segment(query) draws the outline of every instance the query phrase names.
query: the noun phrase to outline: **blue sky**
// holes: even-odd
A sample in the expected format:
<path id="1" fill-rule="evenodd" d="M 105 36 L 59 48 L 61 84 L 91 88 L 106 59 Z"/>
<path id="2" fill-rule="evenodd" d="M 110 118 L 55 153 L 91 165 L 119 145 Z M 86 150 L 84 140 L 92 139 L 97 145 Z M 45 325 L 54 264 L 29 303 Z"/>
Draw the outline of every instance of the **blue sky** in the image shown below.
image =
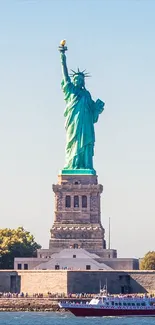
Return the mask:
<path id="1" fill-rule="evenodd" d="M 96 140 L 94 166 L 97 171 L 99 182 L 103 184 L 104 190 L 102 197 L 102 220 L 108 239 L 108 218 L 111 217 L 111 247 L 118 249 L 118 255 L 122 257 L 141 257 L 149 250 L 155 250 L 154 230 L 155 226 L 155 201 L 154 197 L 155 179 L 155 108 L 155 45 L 154 41 L 155 29 L 155 1 L 147 0 L 73 0 L 6 0 L 0 2 L 0 147 L 0 227 L 16 227 L 20 225 L 29 230 L 35 235 L 36 239 L 43 247 L 47 247 L 50 235 L 49 230 L 52 225 L 54 216 L 54 196 L 52 192 L 52 183 L 57 183 L 57 174 L 64 165 L 64 158 L 65 136 L 63 110 L 65 106 L 60 86 L 61 80 L 61 73 L 58 49 L 59 41 L 64 38 L 67 40 L 68 50 L 67 56 L 69 68 L 76 69 L 77 66 L 90 72 L 92 76 L 87 82 L 86 86 L 94 99 L 101 98 L 105 103 L 105 109 L 96 126 Z"/>

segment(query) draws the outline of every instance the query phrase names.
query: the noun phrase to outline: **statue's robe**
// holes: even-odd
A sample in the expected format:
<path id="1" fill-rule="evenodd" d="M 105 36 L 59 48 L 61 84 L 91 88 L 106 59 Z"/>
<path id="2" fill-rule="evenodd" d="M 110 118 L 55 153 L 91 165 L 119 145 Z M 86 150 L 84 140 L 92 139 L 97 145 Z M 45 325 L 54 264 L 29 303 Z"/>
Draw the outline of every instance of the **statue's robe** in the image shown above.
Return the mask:
<path id="1" fill-rule="evenodd" d="M 93 169 L 93 161 L 95 137 L 94 126 L 98 119 L 99 115 L 104 109 L 104 103 L 99 99 L 95 102 L 93 101 L 89 92 L 85 88 L 81 89 L 73 84 L 69 77 L 68 82 L 62 81 L 62 88 L 65 96 L 66 106 L 65 110 L 64 115 L 66 119 L 65 125 L 66 133 L 66 163 L 65 168 L 70 169 Z"/>

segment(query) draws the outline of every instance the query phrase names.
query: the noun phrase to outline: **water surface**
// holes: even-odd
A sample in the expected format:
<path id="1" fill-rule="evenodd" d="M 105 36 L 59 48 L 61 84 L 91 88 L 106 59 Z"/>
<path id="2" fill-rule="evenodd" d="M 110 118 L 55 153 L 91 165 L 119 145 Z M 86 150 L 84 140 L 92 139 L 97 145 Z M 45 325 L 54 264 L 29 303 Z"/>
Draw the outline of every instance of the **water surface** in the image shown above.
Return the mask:
<path id="1" fill-rule="evenodd" d="M 69 313 L 53 312 L 0 312 L 0 325 L 66 325 L 64 324 L 71 325 L 101 325 L 99 324 L 108 325 L 155 325 L 155 318 L 149 317 L 148 318 L 144 317 L 121 318 L 119 317 L 89 318 L 82 318 L 80 317 L 78 318 L 73 315 Z"/>

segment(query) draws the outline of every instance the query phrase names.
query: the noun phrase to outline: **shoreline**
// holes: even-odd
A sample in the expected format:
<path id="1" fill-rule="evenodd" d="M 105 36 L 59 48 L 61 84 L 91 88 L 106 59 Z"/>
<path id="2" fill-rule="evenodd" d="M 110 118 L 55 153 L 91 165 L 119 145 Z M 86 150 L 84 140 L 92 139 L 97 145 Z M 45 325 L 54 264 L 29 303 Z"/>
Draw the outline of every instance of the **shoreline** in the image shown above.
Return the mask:
<path id="1" fill-rule="evenodd" d="M 60 308 L 58 304 L 59 300 L 57 298 L 57 300 L 50 298 L 0 298 L 0 312 L 13 312 L 30 311 L 41 312 L 45 311 L 49 312 L 51 311 L 56 312 L 60 311 Z"/>
<path id="2" fill-rule="evenodd" d="M 44 308 L 30 307 L 20 307 L 22 308 L 15 307 L 17 308 L 12 307 L 8 307 L 0 308 L 0 313 L 3 312 L 66 312 L 66 310 L 60 309 L 60 307 L 58 306 L 54 308 L 53 307 L 51 308 L 46 308 L 42 307 Z"/>
<path id="3" fill-rule="evenodd" d="M 45 309 L 29 308 L 0 308 L 0 313 L 7 312 L 67 312 L 66 310 L 62 309 L 60 311 L 60 308 L 54 309 Z"/>
<path id="4" fill-rule="evenodd" d="M 25 312 L 23 311 L 30 312 L 66 312 L 65 310 L 60 308 L 58 304 L 60 300 L 61 301 L 71 300 L 76 302 L 80 302 L 82 300 L 87 301 L 90 299 L 83 299 L 69 298 L 71 299 L 65 298 L 34 298 L 30 297 L 24 298 L 17 298 L 13 297 L 9 298 L 3 298 L 5 297 L 1 298 L 0 299 L 0 312 Z"/>

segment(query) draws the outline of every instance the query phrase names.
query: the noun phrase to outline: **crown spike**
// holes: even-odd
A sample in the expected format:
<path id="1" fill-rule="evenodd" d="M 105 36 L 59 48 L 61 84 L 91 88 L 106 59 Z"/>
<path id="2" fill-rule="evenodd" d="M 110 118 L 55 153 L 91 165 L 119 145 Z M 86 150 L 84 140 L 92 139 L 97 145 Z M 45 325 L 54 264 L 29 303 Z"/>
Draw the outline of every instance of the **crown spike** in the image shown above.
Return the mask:
<path id="1" fill-rule="evenodd" d="M 76 73 L 77 72 L 71 69 L 71 70 L 75 75 Z"/>
<path id="2" fill-rule="evenodd" d="M 77 71 L 77 72 L 71 69 L 72 72 L 73 73 L 68 76 L 74 77 L 76 75 L 81 75 L 85 78 L 86 77 L 91 77 L 91 76 L 88 72 L 84 72 L 86 71 L 86 69 L 82 71 L 81 72 L 78 66 Z"/>

